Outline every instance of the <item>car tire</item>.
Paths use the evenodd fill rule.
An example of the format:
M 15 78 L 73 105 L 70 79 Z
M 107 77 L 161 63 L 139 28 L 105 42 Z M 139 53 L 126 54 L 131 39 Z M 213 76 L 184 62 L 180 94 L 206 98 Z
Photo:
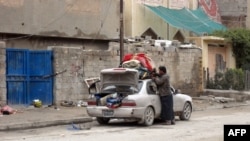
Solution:
M 179 115 L 180 120 L 189 120 L 189 119 L 191 116 L 192 111 L 192 107 L 190 103 L 188 102 L 186 102 L 183 107 L 183 110 L 180 116 Z
M 155 115 L 154 111 L 152 107 L 147 107 L 144 113 L 142 121 L 143 125 L 147 126 L 151 126 L 154 122 Z
M 110 118 L 97 117 L 96 119 L 99 124 L 104 125 L 108 124 L 110 120 Z

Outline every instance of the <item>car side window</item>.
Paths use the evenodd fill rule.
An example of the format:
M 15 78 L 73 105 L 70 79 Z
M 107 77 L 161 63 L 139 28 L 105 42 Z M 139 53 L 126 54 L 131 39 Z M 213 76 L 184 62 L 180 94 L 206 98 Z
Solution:
M 156 87 L 155 83 L 151 81 L 148 81 L 146 86 L 147 86 L 146 90 L 147 88 L 147 93 L 149 94 L 156 95 L 157 88 Z

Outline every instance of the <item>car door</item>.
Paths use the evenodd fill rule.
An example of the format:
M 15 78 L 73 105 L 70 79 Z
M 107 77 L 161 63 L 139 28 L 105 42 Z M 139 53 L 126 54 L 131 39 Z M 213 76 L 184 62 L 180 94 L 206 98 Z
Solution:
M 158 117 L 160 115 L 161 111 L 161 104 L 159 95 L 157 93 L 156 89 L 157 89 L 155 84 L 151 81 L 148 81 L 146 85 L 146 90 L 150 98 L 151 102 L 154 107 L 155 112 L 155 116 Z
M 182 107 L 181 104 L 182 106 L 181 102 L 182 104 L 181 98 L 177 95 L 179 94 L 176 94 L 175 90 L 172 86 L 171 88 L 171 91 L 173 95 L 173 107 L 174 111 L 178 111 L 182 110 Z

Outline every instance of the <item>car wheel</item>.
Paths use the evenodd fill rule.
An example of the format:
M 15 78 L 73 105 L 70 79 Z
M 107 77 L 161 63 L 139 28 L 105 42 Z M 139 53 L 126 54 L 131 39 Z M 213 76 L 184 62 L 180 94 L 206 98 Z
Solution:
M 187 101 L 184 105 L 183 110 L 180 116 L 179 115 L 180 120 L 189 120 L 189 119 L 191 116 L 192 111 L 192 107 L 190 103 L 188 102 Z
M 152 107 L 147 107 L 144 113 L 143 120 L 143 124 L 147 126 L 149 126 L 153 124 L 154 122 L 155 115 L 154 111 Z
M 110 118 L 97 117 L 96 119 L 99 124 L 108 124 L 110 120 Z

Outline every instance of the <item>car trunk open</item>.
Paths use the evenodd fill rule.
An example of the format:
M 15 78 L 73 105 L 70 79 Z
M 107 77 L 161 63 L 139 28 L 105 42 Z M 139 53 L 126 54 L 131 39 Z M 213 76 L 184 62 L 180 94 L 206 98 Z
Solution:
M 94 96 L 96 100 L 96 105 L 99 106 L 106 106 L 110 108 L 116 108 L 122 106 L 122 101 L 126 101 L 127 102 L 123 105 L 129 105 L 131 106 L 136 104 L 128 100 L 126 100 L 127 95 L 138 93 L 139 89 L 138 88 L 138 81 L 139 79 L 138 75 L 138 71 L 134 69 L 120 68 L 115 68 L 113 69 L 105 69 L 101 71 L 100 77 L 99 88 L 101 89 L 96 91 L 99 93 L 95 93 Z M 96 83 L 95 86 L 97 85 Z
M 105 86 L 117 84 L 116 85 L 130 86 L 137 87 L 138 83 L 139 75 L 137 70 L 133 69 L 117 68 L 113 68 L 115 69 L 106 69 L 101 71 L 101 88 L 104 88 Z

